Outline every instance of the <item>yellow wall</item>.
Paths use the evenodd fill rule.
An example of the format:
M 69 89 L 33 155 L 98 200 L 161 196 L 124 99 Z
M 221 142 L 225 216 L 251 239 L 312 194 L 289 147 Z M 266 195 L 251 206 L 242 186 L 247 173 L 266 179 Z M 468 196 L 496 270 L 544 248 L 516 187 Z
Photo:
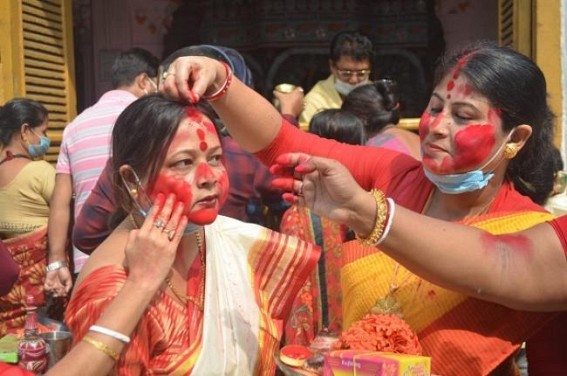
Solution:
M 534 49 L 533 58 L 545 74 L 548 87 L 549 99 L 552 110 L 557 115 L 556 124 L 556 130 L 555 142 L 559 147 L 561 144 L 563 129 L 562 128 L 564 114 L 562 113 L 563 93 L 561 75 L 562 71 L 561 60 L 561 0 L 537 0 L 534 9 L 535 14 L 534 21 Z

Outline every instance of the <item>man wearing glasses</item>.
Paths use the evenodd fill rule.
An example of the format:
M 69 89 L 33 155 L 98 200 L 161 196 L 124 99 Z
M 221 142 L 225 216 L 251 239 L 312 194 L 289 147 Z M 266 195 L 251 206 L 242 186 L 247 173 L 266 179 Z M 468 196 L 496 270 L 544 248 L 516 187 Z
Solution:
M 368 83 L 373 61 L 374 54 L 372 42 L 369 38 L 357 32 L 351 31 L 344 31 L 335 35 L 331 43 L 329 65 L 332 74 L 326 79 L 318 82 L 306 95 L 304 99 L 304 109 L 301 114 L 299 123 L 301 128 L 305 130 L 314 114 L 324 109 L 335 108 L 340 108 L 344 97 L 358 86 Z

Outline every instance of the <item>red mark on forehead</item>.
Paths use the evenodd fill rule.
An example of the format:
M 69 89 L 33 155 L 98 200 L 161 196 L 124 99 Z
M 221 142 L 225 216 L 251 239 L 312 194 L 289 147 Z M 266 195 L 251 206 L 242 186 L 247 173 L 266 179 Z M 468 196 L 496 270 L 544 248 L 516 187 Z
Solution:
M 447 85 L 447 90 L 449 91 L 453 90 L 455 86 L 455 82 L 452 80 L 450 80 Z
M 478 124 L 471 125 L 462 130 L 458 131 L 455 135 L 455 153 L 453 170 L 459 170 L 478 166 L 482 162 L 489 156 L 495 143 L 494 127 L 490 124 Z
M 458 61 L 454 70 L 453 71 L 453 79 L 455 79 L 455 80 L 459 78 L 461 71 L 464 66 L 468 61 L 473 54 L 472 52 L 461 57 Z
M 515 235 L 509 234 L 497 236 L 485 233 L 480 236 L 483 248 L 488 253 L 489 251 L 491 256 L 495 252 L 503 252 L 507 251 L 513 253 L 512 258 L 520 255 L 530 259 L 533 258 L 534 251 L 532 242 L 528 238 L 523 235 Z
M 194 107 L 188 107 L 187 110 L 187 116 L 191 119 L 203 125 L 208 132 L 216 134 L 216 128 L 212 121 Z
M 201 151 L 205 151 L 208 149 L 208 145 L 207 144 L 204 140 L 205 140 L 205 131 L 199 128 L 198 130 L 197 128 L 197 134 L 199 138 L 200 142 L 199 146 Z
M 186 113 L 189 118 L 197 122 L 202 122 L 203 120 L 203 114 L 194 107 L 192 106 L 188 106 L 186 109 Z

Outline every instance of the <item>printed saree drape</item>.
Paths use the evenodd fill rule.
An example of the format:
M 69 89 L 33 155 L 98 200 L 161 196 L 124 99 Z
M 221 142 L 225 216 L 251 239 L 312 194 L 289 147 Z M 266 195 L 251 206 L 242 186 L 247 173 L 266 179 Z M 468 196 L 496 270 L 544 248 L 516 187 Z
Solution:
M 310 345 L 320 329 L 327 328 L 333 332 L 339 332 L 342 326 L 342 297 L 340 283 L 340 267 L 342 263 L 341 246 L 347 239 L 347 228 L 324 218 L 316 215 L 306 208 L 293 205 L 284 214 L 280 227 L 282 233 L 294 236 L 317 245 L 321 247 L 321 255 L 316 268 L 301 288 L 293 304 L 292 310 L 284 330 L 286 344 L 293 344 Z
M 379 299 L 387 295 L 392 284 L 400 288 L 393 294 L 400 305 L 403 317 L 417 334 L 423 347 L 425 354 L 432 357 L 432 373 L 447 376 L 475 376 L 493 374 L 514 375 L 516 371 L 513 362 L 513 356 L 524 341 L 556 316 L 552 313 L 530 313 L 513 310 L 497 304 L 486 302 L 444 289 L 419 278 L 401 266 L 396 269 L 396 262 L 374 247 L 362 247 L 358 242 L 347 242 L 343 248 L 344 265 L 342 271 L 344 328 L 348 328 L 354 321 L 359 319 L 373 307 Z M 553 218 L 551 214 L 540 212 L 486 214 L 465 223 L 486 230 L 494 234 L 516 232 Z
M 15 262 L 19 265 L 20 269 L 19 277 L 10 291 L 5 295 L 0 298 L 0 337 L 4 336 L 7 332 L 15 332 L 23 328 L 25 320 L 25 304 L 26 296 L 30 295 L 34 297 L 35 304 L 39 306 L 43 305 L 45 301 L 44 294 L 44 283 L 46 274 L 47 240 L 47 225 L 36 230 L 26 234 L 3 240 L 3 242 L 7 248 Z
M 197 316 L 200 320 L 191 320 L 188 306 L 183 306 L 162 291 L 158 291 L 132 336 L 132 341 L 122 355 L 116 367 L 117 373 L 121 375 L 145 374 L 196 375 L 269 375 L 275 372 L 274 358 L 282 333 L 282 321 L 287 318 L 293 301 L 298 291 L 315 266 L 319 255 L 319 249 L 308 243 L 269 230 L 256 225 L 248 224 L 230 218 L 219 216 L 213 224 L 205 227 L 206 261 L 206 275 L 204 312 Z M 80 340 L 106 307 L 118 293 L 127 276 L 123 268 L 114 265 L 96 269 L 82 282 L 68 306 L 66 321 L 73 332 L 75 341 Z

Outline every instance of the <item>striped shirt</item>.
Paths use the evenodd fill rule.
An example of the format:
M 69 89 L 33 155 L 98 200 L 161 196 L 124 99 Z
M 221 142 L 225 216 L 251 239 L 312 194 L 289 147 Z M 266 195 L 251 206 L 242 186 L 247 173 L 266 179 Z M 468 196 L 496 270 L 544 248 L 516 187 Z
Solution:
M 56 173 L 71 175 L 73 183 L 73 192 L 75 196 L 74 211 L 75 220 L 79 214 L 84 203 L 98 179 L 111 153 L 111 136 L 114 123 L 122 111 L 138 97 L 125 90 L 112 90 L 103 94 L 99 101 L 79 114 L 64 130 L 61 147 L 56 167 Z M 74 249 L 75 271 L 80 270 L 88 255 Z

